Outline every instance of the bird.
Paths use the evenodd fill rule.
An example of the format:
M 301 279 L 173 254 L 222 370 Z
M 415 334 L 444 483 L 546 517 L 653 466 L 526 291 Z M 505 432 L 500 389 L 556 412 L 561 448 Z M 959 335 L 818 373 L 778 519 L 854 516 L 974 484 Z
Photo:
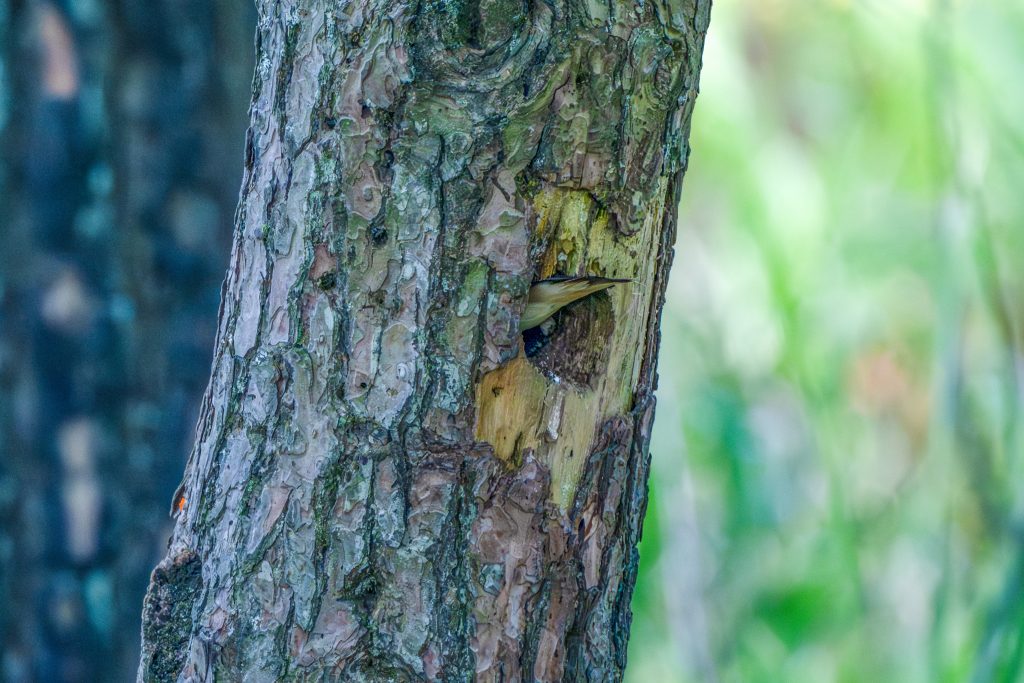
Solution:
M 185 495 L 186 485 L 186 480 L 183 479 L 173 494 L 171 508 L 169 513 L 170 517 L 174 518 L 185 510 L 187 500 Z
M 541 325 L 563 307 L 575 301 L 617 284 L 631 282 L 630 279 L 609 278 L 593 276 L 556 276 L 533 282 L 529 291 L 527 305 L 520 319 L 520 330 L 525 331 Z

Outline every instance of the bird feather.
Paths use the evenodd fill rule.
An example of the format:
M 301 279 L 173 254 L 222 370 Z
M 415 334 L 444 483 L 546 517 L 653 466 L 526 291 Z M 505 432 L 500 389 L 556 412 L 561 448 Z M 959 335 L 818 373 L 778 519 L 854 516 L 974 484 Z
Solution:
M 589 276 L 557 276 L 534 282 L 530 289 L 526 308 L 520 320 L 520 330 L 526 330 L 538 326 L 568 304 L 614 285 L 632 281 L 628 279 Z

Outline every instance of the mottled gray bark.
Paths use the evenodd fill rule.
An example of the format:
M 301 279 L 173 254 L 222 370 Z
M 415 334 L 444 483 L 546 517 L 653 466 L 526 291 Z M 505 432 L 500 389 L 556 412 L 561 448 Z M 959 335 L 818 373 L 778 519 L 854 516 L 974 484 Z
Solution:
M 151 567 L 164 550 L 170 528 L 163 510 L 187 454 L 216 326 L 216 300 L 235 207 L 245 121 L 245 97 L 226 82 L 250 83 L 255 10 L 246 0 L 225 0 L 216 6 L 203 0 L 64 2 L 6 0 L 0 4 L 0 106 L 3 110 L 0 168 L 0 494 L 0 679 L 12 681 L 127 681 L 138 670 L 140 610 Z
M 142 680 L 618 680 L 623 672 L 646 486 L 659 320 L 710 2 L 695 0 L 624 2 L 477 0 L 371 0 L 355 3 L 261 1 L 250 132 L 235 241 L 224 290 L 215 358 L 168 556 L 154 571 L 144 613 Z M 517 325 L 531 279 L 556 273 L 631 277 L 635 281 L 569 307 L 525 358 Z

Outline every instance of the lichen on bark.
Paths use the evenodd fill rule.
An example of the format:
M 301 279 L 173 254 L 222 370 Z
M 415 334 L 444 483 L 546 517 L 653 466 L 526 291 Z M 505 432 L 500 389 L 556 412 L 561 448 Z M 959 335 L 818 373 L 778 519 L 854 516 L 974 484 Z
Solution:
M 192 554 L 201 562 L 200 584 L 186 599 L 191 617 L 187 645 L 155 628 L 145 632 L 140 679 L 157 681 L 156 662 L 181 662 L 180 679 L 509 680 L 618 680 L 622 675 L 646 486 L 658 326 L 709 3 L 696 0 L 625 2 L 451 0 L 283 3 L 260 1 L 257 65 L 242 195 L 210 383 L 185 481 L 186 506 L 178 518 L 168 557 Z M 561 313 L 544 350 L 526 358 L 517 326 L 531 280 L 556 273 L 632 277 L 633 282 Z

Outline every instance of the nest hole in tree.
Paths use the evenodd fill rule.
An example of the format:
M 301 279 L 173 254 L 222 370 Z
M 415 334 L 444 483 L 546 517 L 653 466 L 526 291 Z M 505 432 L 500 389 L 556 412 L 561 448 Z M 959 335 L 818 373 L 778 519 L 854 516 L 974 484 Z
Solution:
M 523 332 L 525 355 L 532 364 L 552 380 L 567 382 L 580 388 L 596 388 L 599 379 L 606 373 L 609 359 L 611 338 L 614 330 L 614 316 L 612 303 L 607 293 L 602 291 L 566 306 L 540 326 Z

